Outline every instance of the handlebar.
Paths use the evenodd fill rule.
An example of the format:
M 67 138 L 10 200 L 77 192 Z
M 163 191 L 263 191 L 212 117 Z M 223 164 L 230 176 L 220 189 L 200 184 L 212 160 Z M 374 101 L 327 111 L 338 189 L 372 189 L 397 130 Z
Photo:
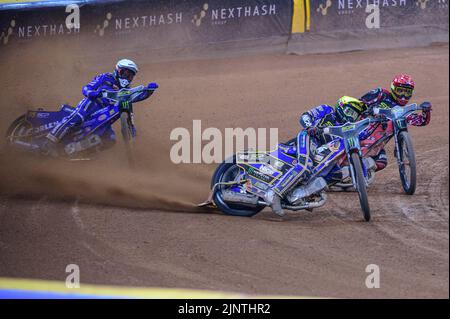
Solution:
M 386 120 L 380 119 L 375 119 L 367 118 L 360 121 L 352 123 L 348 122 L 342 125 L 338 126 L 333 126 L 323 127 L 322 129 L 323 133 L 327 134 L 334 135 L 341 137 L 348 134 L 358 134 L 365 130 L 369 124 L 376 123 L 381 123 L 385 121 Z
M 404 117 L 415 111 L 419 110 L 423 110 L 425 108 L 424 103 L 420 105 L 414 103 L 404 107 L 398 106 L 396 106 L 391 109 L 387 109 L 374 107 L 373 111 L 375 115 L 380 114 L 386 116 L 388 119 L 393 120 L 400 119 L 398 118 Z
M 354 123 L 350 123 L 348 122 L 340 126 L 330 126 L 323 128 L 323 132 L 326 134 L 335 135 L 340 137 L 344 137 L 344 135 L 353 134 L 358 134 L 362 132 L 369 124 L 375 122 L 380 122 L 378 121 L 380 120 L 367 118 L 360 121 Z
M 119 102 L 125 101 L 132 102 L 143 92 L 146 91 L 155 91 L 158 87 L 159 86 L 155 83 L 151 83 L 146 87 L 142 85 L 132 88 L 124 88 L 116 91 L 114 90 L 102 90 L 102 97 L 105 98 L 113 100 Z

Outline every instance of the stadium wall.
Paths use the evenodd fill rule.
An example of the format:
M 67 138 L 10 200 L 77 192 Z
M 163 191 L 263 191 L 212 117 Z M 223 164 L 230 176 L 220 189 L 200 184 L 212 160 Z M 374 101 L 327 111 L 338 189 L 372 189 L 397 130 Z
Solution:
M 288 43 L 287 52 L 303 54 L 308 53 L 319 53 L 374 49 L 423 46 L 436 42 L 448 42 L 448 0 L 311 0 L 294 0 L 294 8 L 292 34 Z M 374 4 L 378 5 L 375 9 Z
M 9 50 L 19 52 L 36 43 L 50 43 L 83 55 L 99 56 L 99 52 L 90 49 L 90 45 L 94 42 L 103 46 L 102 56 L 116 56 L 122 53 L 136 52 L 156 60 L 169 60 L 201 57 L 220 57 L 246 53 L 319 53 L 378 48 L 420 46 L 436 42 L 448 42 L 448 0 L 208 0 L 119 0 L 21 1 L 9 1 L 0 1 L 0 56 Z M 66 22 L 70 22 L 76 10 L 80 13 L 79 27 L 68 29 Z M 373 3 L 378 4 L 377 8 L 370 7 Z M 373 15 L 379 13 L 378 18 Z M 74 3 L 79 9 L 74 8 Z

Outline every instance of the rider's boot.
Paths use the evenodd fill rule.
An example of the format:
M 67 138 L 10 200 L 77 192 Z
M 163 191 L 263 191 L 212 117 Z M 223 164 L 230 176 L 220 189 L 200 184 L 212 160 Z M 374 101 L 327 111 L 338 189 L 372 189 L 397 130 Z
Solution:
M 275 194 L 273 199 L 271 207 L 273 212 L 279 216 L 281 217 L 285 216 L 285 213 L 281 206 L 281 198 L 279 195 Z
M 273 212 L 282 218 L 285 214 L 281 206 L 281 197 L 277 194 L 271 190 L 266 194 L 266 198 L 265 199 L 266 201 L 272 209 Z

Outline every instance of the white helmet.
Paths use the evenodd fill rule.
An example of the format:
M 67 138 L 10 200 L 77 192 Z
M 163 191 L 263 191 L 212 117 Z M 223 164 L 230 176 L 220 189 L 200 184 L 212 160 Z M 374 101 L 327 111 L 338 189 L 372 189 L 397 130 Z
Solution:
M 132 61 L 128 59 L 122 59 L 118 61 L 116 65 L 114 74 L 122 88 L 129 86 L 135 75 L 137 74 L 138 70 L 138 66 Z

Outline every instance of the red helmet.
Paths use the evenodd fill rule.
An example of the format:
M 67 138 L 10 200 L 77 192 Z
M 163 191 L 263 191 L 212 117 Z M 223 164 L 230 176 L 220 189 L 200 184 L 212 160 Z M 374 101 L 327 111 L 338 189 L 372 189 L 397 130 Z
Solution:
M 407 104 L 413 94 L 415 84 L 412 78 L 408 75 L 404 74 L 396 75 L 391 84 L 391 92 L 397 104 L 403 106 Z

